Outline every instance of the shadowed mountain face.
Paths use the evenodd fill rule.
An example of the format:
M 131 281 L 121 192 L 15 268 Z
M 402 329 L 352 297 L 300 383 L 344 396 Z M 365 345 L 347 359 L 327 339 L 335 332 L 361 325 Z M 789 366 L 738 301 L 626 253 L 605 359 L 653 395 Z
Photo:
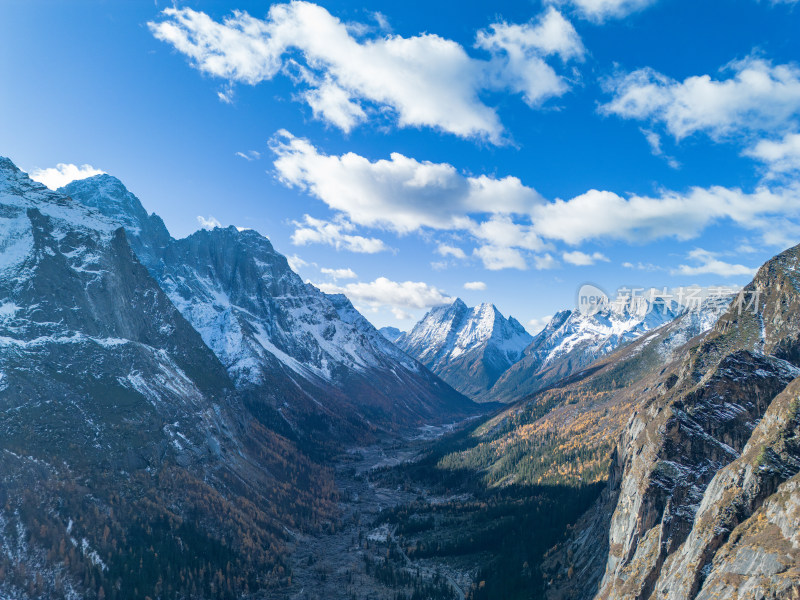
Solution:
M 115 178 L 103 175 L 68 184 L 62 191 L 80 203 L 95 208 L 124 228 L 136 253 L 180 312 L 196 329 L 227 370 L 237 389 L 246 394 L 248 406 L 257 414 L 277 412 L 299 437 L 311 440 L 365 441 L 377 430 L 458 419 L 475 411 L 474 405 L 388 341 L 356 311 L 344 296 L 330 296 L 303 282 L 266 238 L 251 230 L 239 231 L 234 227 L 203 230 L 181 240 L 172 240 L 158 217 L 146 215 L 138 200 Z
M 395 342 L 404 351 L 417 358 L 430 369 L 459 391 L 475 399 L 483 398 L 502 373 L 521 358 L 524 350 L 533 337 L 512 317 L 506 319 L 493 304 L 485 304 L 472 308 L 467 307 L 459 298 L 450 305 L 436 307 L 427 313 L 423 318 L 410 332 L 400 335 Z
M 621 434 L 611 468 L 609 486 L 596 507 L 577 524 L 572 539 L 551 556 L 546 572 L 551 581 L 548 594 L 551 598 L 668 599 L 739 597 L 789 598 L 800 593 L 798 541 L 797 479 L 800 468 L 798 378 L 800 374 L 800 247 L 795 247 L 767 262 L 709 332 L 686 346 L 674 362 L 644 375 L 629 418 Z
M 331 488 L 326 474 L 303 458 L 285 439 L 256 422 L 244 408 L 223 365 L 135 257 L 121 228 L 98 212 L 31 181 L 7 159 L 0 159 L 0 489 L 0 597 L 82 597 L 115 596 L 115 589 L 139 590 L 129 597 L 156 597 L 168 588 L 186 595 L 215 586 L 214 573 L 228 564 L 247 575 L 229 583 L 237 591 L 269 585 L 270 576 L 257 580 L 255 572 L 270 573 L 281 564 L 282 525 L 307 526 L 331 509 Z M 289 481 L 304 482 L 300 489 L 290 489 Z

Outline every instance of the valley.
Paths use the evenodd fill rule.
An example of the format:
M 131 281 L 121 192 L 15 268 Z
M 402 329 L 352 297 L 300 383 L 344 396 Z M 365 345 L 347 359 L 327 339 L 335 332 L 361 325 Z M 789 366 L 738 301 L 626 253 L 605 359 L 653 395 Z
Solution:
M 395 535 L 398 527 L 379 523 L 382 512 L 412 503 L 422 497 L 429 503 L 443 502 L 445 498 L 430 495 L 429 491 L 418 488 L 403 489 L 376 476 L 376 472 L 419 459 L 433 440 L 453 429 L 436 427 L 404 432 L 403 436 L 366 447 L 354 448 L 338 459 L 334 474 L 340 498 L 338 519 L 322 534 L 294 534 L 291 541 L 292 584 L 281 596 L 286 599 L 339 598 L 368 598 L 394 600 L 403 592 L 411 599 L 414 591 L 433 590 L 436 598 L 464 600 L 463 590 L 473 583 L 470 574 L 442 564 L 434 565 L 411 561 Z
M 766 262 L 739 293 L 707 294 L 692 308 L 666 297 L 624 297 L 590 314 L 561 310 L 533 337 L 487 302 L 471 309 L 461 299 L 432 309 L 408 334 L 376 329 L 343 294 L 327 294 L 301 279 L 265 237 L 253 231 L 218 227 L 176 240 L 118 179 L 100 174 L 53 192 L 34 182 L 8 159 L 0 159 L 0 242 L 5 250 L 0 270 L 0 433 L 0 595 L 15 600 L 209 598 L 385 600 L 636 600 L 680 600 L 709 597 L 739 582 L 773 598 L 798 591 L 795 490 L 800 472 L 800 245 Z

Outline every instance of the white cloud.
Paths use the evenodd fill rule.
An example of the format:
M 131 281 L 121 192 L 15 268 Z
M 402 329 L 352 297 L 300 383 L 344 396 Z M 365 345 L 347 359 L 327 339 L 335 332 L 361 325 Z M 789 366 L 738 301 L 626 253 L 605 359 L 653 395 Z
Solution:
M 221 223 L 214 217 L 210 215 L 208 218 L 198 215 L 196 218 L 201 228 L 209 230 L 220 227 L 222 227 Z
M 603 22 L 612 18 L 621 18 L 648 7 L 658 0 L 548 0 L 550 3 L 562 5 L 567 4 L 573 6 L 582 17 L 595 22 Z
M 503 247 L 513 247 L 535 251 L 541 251 L 551 248 L 535 233 L 533 226 L 515 223 L 508 215 L 497 215 L 479 224 L 471 224 L 469 231 L 476 239 L 494 246 Z
M 547 253 L 546 254 L 534 257 L 534 262 L 536 270 L 546 270 L 555 268 L 559 266 L 558 262 L 551 254 Z
M 474 291 L 482 291 L 487 289 L 486 283 L 479 281 L 473 281 L 471 282 L 467 282 L 463 284 L 464 289 Z
M 315 116 L 347 131 L 367 118 L 368 112 L 385 113 L 388 108 L 401 127 L 432 127 L 463 137 L 477 137 L 496 143 L 502 142 L 503 128 L 494 108 L 482 103 L 481 95 L 490 90 L 521 92 L 528 104 L 537 104 L 547 97 L 562 95 L 569 86 L 543 59 L 554 53 L 565 59 L 582 56 L 583 47 L 575 31 L 553 8 L 536 23 L 522 26 L 495 25 L 492 34 L 478 34 L 478 44 L 492 53 L 490 60 L 473 59 L 460 44 L 431 33 L 405 38 L 395 35 L 362 38 L 372 27 L 342 22 L 325 9 L 307 1 L 273 5 L 263 21 L 238 10 L 220 22 L 189 8 L 169 8 L 163 11 L 161 21 L 147 23 L 153 35 L 186 56 L 194 68 L 228 82 L 255 85 L 285 72 L 301 87 L 300 97 L 310 104 Z M 233 98 L 230 84 L 219 96 L 228 103 Z
M 476 46 L 492 52 L 495 56 L 495 60 L 503 62 L 503 67 L 496 70 L 496 76 L 505 81 L 507 86 L 523 95 L 524 100 L 531 108 L 539 105 L 547 98 L 564 94 L 569 88 L 569 83 L 544 60 L 545 56 L 558 55 L 564 63 L 572 59 L 582 60 L 585 53 L 583 43 L 572 25 L 555 9 L 551 7 L 534 23 L 520 24 L 493 23 L 488 30 L 480 31 L 476 38 Z M 504 87 L 501 81 L 499 87 Z
M 97 169 L 90 165 L 86 164 L 79 166 L 72 164 L 58 163 L 56 167 L 41 169 L 34 169 L 29 174 L 30 178 L 40 183 L 53 190 L 60 188 L 75 180 L 79 180 L 105 173 L 104 171 Z
M 534 335 L 538 333 L 544 329 L 549 323 L 552 319 L 554 315 L 549 315 L 539 318 L 534 318 L 528 321 L 526 328 L 528 332 Z
M 649 68 L 641 69 L 608 81 L 606 87 L 615 94 L 612 100 L 600 108 L 601 112 L 626 118 L 661 123 L 677 141 L 697 132 L 704 132 L 716 140 L 746 133 L 781 130 L 791 124 L 800 112 L 800 68 L 792 64 L 775 65 L 764 59 L 750 57 L 743 60 L 732 62 L 723 69 L 723 73 L 731 73 L 730 78 L 717 80 L 708 75 L 690 77 L 680 82 Z
M 565 252 L 561 255 L 564 261 L 570 264 L 578 266 L 587 266 L 592 265 L 599 261 L 608 262 L 609 260 L 606 256 L 598 252 L 594 252 L 593 254 L 589 254 L 579 251 L 573 251 L 571 252 Z
M 628 262 L 623 262 L 622 265 L 624 268 L 645 271 L 658 271 L 664 269 L 651 263 L 644 263 L 640 261 L 636 263 Z
M 412 319 L 412 315 L 406 311 L 398 307 L 391 307 L 391 311 L 394 317 L 398 320 L 408 320 Z
M 515 269 L 522 270 L 527 269 L 527 264 L 525 259 L 521 252 L 515 248 L 500 246 L 487 245 L 476 248 L 472 253 L 482 260 L 484 267 L 489 270 Z
M 355 126 L 367 119 L 367 114 L 360 105 L 352 101 L 348 92 L 328 77 L 324 82 L 320 83 L 317 87 L 307 91 L 303 96 L 311 108 L 315 118 L 334 125 L 346 133 L 350 132 Z
M 365 282 L 351 283 L 341 286 L 334 284 L 323 283 L 316 286 L 324 292 L 329 293 L 343 293 L 355 303 L 363 303 L 375 308 L 384 306 L 389 307 L 413 309 L 423 309 L 444 304 L 451 303 L 454 299 L 435 287 L 422 282 L 407 281 L 403 282 L 396 282 L 384 277 L 380 277 L 372 282 Z
M 294 222 L 296 229 L 291 238 L 293 244 L 301 246 L 313 243 L 318 243 L 330 245 L 336 248 L 358 253 L 364 253 L 371 254 L 389 250 L 388 246 L 381 240 L 377 238 L 369 238 L 351 233 L 355 228 L 352 224 L 345 221 L 331 222 L 314 218 L 305 214 L 302 222 Z
M 336 269 L 323 267 L 320 270 L 321 273 L 328 275 L 334 280 L 347 279 L 357 279 L 357 275 L 352 269 L 348 268 L 342 268 Z
M 745 154 L 766 164 L 772 176 L 800 171 L 800 133 L 791 133 L 786 135 L 780 140 L 776 141 L 768 140 L 761 140 L 753 147 L 745 151 Z
M 708 226 L 723 221 L 732 222 L 741 227 L 758 231 L 766 241 L 778 230 L 793 226 L 791 220 L 800 218 L 800 185 L 795 185 L 774 189 L 760 187 L 750 194 L 737 189 L 720 187 L 693 188 L 684 194 L 666 191 L 657 197 L 632 196 L 626 199 L 612 192 L 593 190 L 566 201 L 560 200 L 535 207 L 532 216 L 536 232 L 543 237 L 576 244 L 592 239 L 619 239 L 629 241 L 648 241 L 659 238 L 692 239 Z M 771 244 L 780 242 L 774 236 Z
M 724 277 L 743 276 L 751 276 L 755 274 L 756 269 L 739 264 L 733 264 L 722 261 L 718 258 L 719 254 L 705 250 L 701 248 L 697 248 L 689 253 L 688 258 L 697 263 L 693 266 L 685 265 L 681 265 L 670 273 L 689 276 L 706 275 L 716 275 Z
M 451 256 L 457 259 L 461 259 L 462 260 L 467 258 L 466 254 L 461 248 L 453 246 L 446 244 L 440 243 L 437 247 L 436 252 L 440 255 L 446 257 Z
M 324 155 L 309 142 L 281 131 L 272 144 L 278 176 L 286 185 L 298 187 L 321 200 L 338 215 L 335 222 L 307 220 L 295 234 L 295 243 L 323 242 L 342 247 L 342 239 L 354 240 L 356 226 L 383 228 L 401 234 L 433 230 L 468 234 L 477 245 L 471 252 L 489 270 L 557 267 L 555 240 L 574 246 L 590 240 L 609 239 L 643 242 L 661 238 L 692 239 L 712 224 L 731 224 L 760 234 L 765 245 L 786 245 L 796 234 L 800 212 L 800 184 L 787 184 L 782 187 L 763 185 L 750 192 L 728 187 L 692 188 L 684 192 L 664 190 L 653 196 L 622 196 L 609 191 L 592 190 L 571 199 L 547 201 L 515 177 L 496 178 L 463 174 L 451 164 L 424 162 L 395 153 L 390 159 L 373 161 L 353 153 L 336 156 Z M 442 256 L 460 258 L 469 254 L 468 250 L 442 242 L 436 252 Z M 358 244 L 347 243 L 348 247 L 365 245 L 364 239 L 371 240 L 375 245 L 360 251 L 387 250 L 386 244 L 373 238 L 359 238 Z M 587 264 L 587 258 L 571 249 L 563 257 L 568 263 Z M 444 268 L 447 262 L 439 262 L 433 267 Z M 595 254 L 591 261 L 604 260 Z
M 289 265 L 292 270 L 296 272 L 300 269 L 310 264 L 297 255 L 298 254 L 294 254 L 286 257 Z
M 542 200 L 537 191 L 523 185 L 516 176 L 497 179 L 483 175 L 476 177 L 463 175 L 450 164 L 421 161 L 393 152 L 390 159 L 373 161 L 352 152 L 339 156 L 322 154 L 307 140 L 295 137 L 286 131 L 280 131 L 270 145 L 277 156 L 274 165 L 283 184 L 302 189 L 323 201 L 332 209 L 344 213 L 351 222 L 359 225 L 384 227 L 402 234 L 412 232 L 424 227 L 443 230 L 464 229 L 470 226 L 469 214 L 502 214 L 526 213 Z
M 662 145 L 661 136 L 656 132 L 642 128 L 639 129 L 645 137 L 653 155 L 663 157 L 671 168 L 676 169 L 680 168 L 680 163 L 673 157 L 666 155 L 663 150 Z
M 465 176 L 450 164 L 419 161 L 394 152 L 389 160 L 372 161 L 353 153 L 336 156 L 322 154 L 308 141 L 281 130 L 270 144 L 277 157 L 274 163 L 279 177 L 284 184 L 305 190 L 342 215 L 351 224 L 383 228 L 402 234 L 428 229 L 444 231 L 467 231 L 479 244 L 473 252 L 489 270 L 528 268 L 525 254 L 553 249 L 535 232 L 535 225 L 514 222 L 512 214 L 526 219 L 546 202 L 533 188 L 525 186 L 517 177 L 492 178 L 485 175 Z M 436 252 L 445 257 L 466 258 L 464 250 L 442 242 Z M 304 231 L 297 241 L 321 237 L 314 231 Z M 546 264 L 549 260 L 540 258 L 538 263 Z M 437 267 L 447 266 L 437 262 Z
M 235 152 L 235 156 L 242 158 L 250 162 L 256 160 L 258 160 L 261 156 L 260 152 L 253 150 L 245 152 Z

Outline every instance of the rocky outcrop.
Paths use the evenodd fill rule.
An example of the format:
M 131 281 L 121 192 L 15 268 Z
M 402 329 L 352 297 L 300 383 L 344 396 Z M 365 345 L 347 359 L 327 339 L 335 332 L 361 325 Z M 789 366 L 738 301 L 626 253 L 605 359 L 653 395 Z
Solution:
M 563 572 L 551 572 L 550 597 L 566 597 L 615 599 L 661 598 L 673 600 L 720 597 L 713 594 L 739 586 L 765 593 L 730 597 L 783 597 L 798 585 L 786 536 L 772 539 L 753 532 L 770 529 L 755 522 L 770 511 L 776 521 L 799 526 L 787 495 L 773 497 L 779 487 L 796 476 L 800 463 L 797 441 L 798 337 L 800 330 L 800 278 L 797 270 L 800 247 L 785 252 L 766 263 L 708 334 L 700 337 L 681 350 L 684 358 L 666 367 L 654 364 L 646 377 L 652 378 L 620 438 L 603 505 L 583 517 L 568 541 L 553 556 L 562 557 L 570 549 L 574 556 L 577 539 L 591 546 L 608 548 L 600 584 L 572 584 Z M 598 552 L 592 554 L 584 582 L 597 581 Z M 603 520 L 603 510 L 613 509 L 610 519 Z
M 768 579 L 800 565 L 797 561 L 798 553 L 792 542 L 797 535 L 800 514 L 790 504 L 800 505 L 800 494 L 792 500 L 793 485 L 785 488 L 788 502 L 772 502 L 773 506 L 763 512 L 783 520 L 784 530 L 777 531 L 760 522 L 766 515 L 754 516 L 782 484 L 800 472 L 800 379 L 796 379 L 773 400 L 740 456 L 716 474 L 706 490 L 696 515 L 692 530 L 684 543 L 669 557 L 656 584 L 654 597 L 675 600 L 694 597 L 703 589 L 698 597 L 711 598 L 723 587 L 722 580 L 736 575 Z M 759 550 L 748 540 L 743 541 L 747 533 L 760 529 L 773 529 L 773 538 Z M 777 592 L 776 581 L 766 586 Z M 796 562 L 787 561 L 793 555 Z M 800 580 L 794 582 L 800 587 Z M 741 525 L 737 534 L 733 533 Z

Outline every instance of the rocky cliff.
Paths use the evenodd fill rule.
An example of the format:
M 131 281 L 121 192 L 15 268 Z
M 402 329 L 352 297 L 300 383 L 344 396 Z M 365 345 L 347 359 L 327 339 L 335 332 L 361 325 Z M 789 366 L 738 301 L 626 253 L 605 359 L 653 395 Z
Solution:
M 595 509 L 578 523 L 571 540 L 551 556 L 549 597 L 632 598 L 791 597 L 798 589 L 795 530 L 799 524 L 791 495 L 800 463 L 796 439 L 798 358 L 800 325 L 800 246 L 784 252 L 765 264 L 710 332 L 689 344 L 682 359 L 651 375 L 652 383 L 639 399 L 619 440 L 607 491 Z M 581 579 L 567 578 L 567 573 L 581 572 Z

